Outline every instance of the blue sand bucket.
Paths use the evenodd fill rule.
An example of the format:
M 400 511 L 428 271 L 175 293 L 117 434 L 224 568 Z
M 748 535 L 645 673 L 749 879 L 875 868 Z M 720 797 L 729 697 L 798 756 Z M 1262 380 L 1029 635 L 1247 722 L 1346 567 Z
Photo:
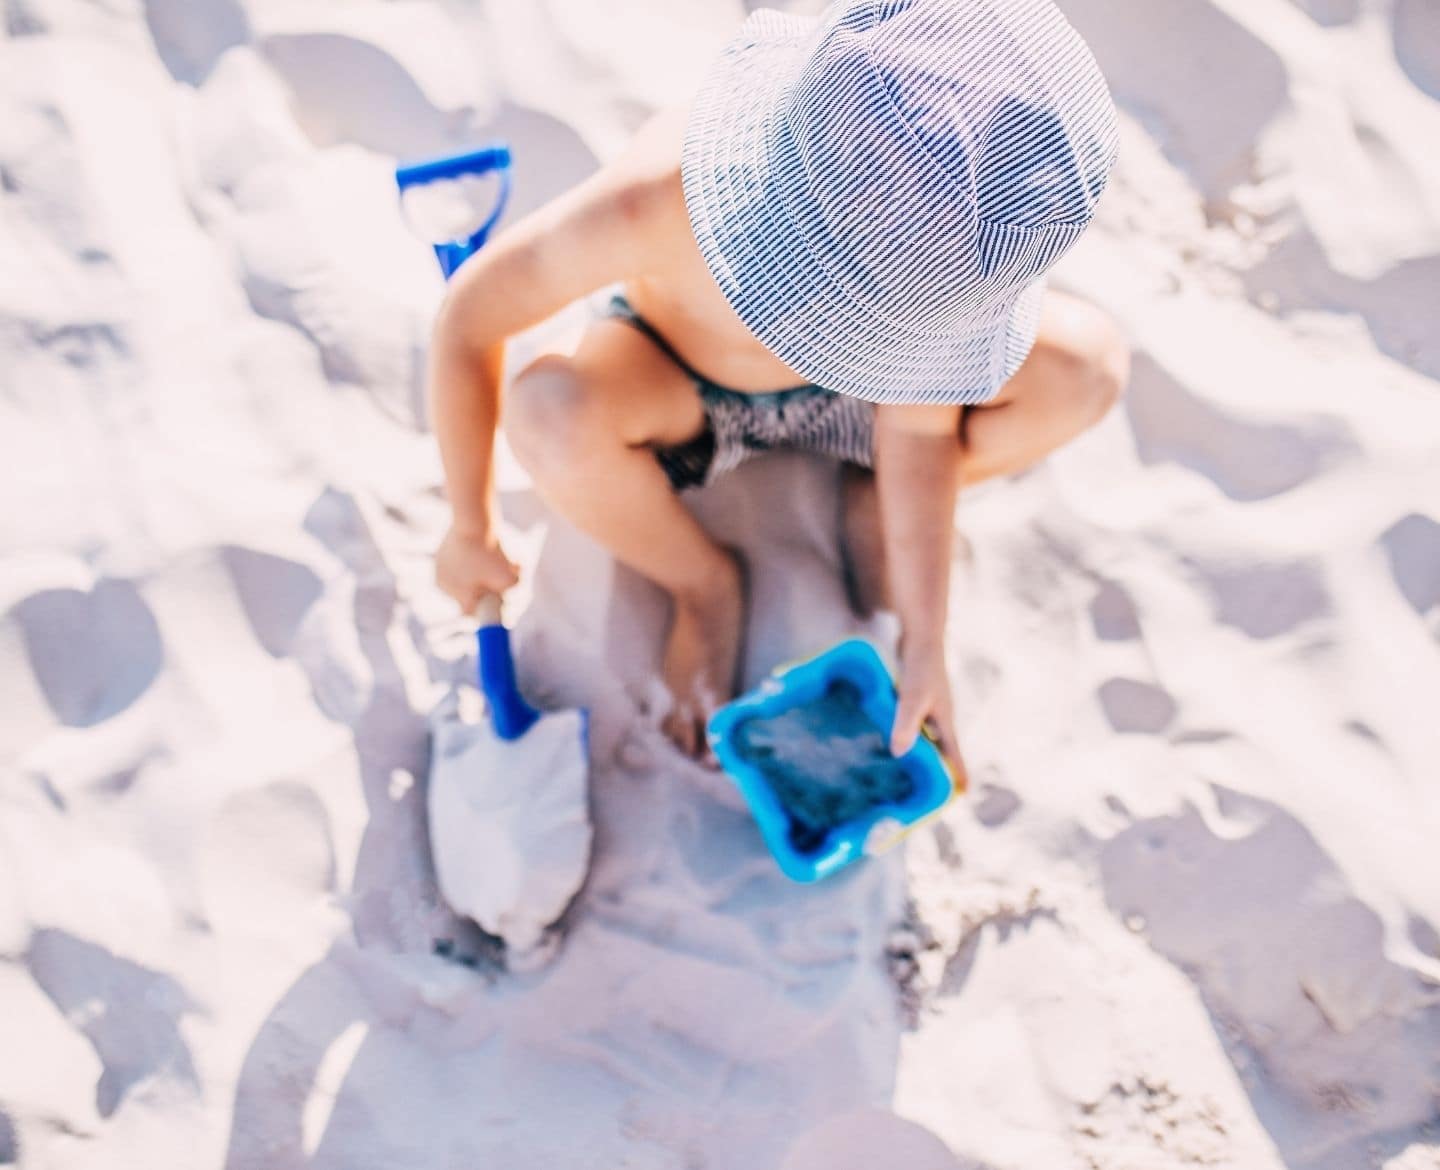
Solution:
M 916 825 L 936 814 L 955 794 L 954 778 L 935 744 L 924 735 L 899 759 L 885 754 L 885 763 L 898 764 L 910 784 L 908 794 L 870 804 L 857 814 L 824 830 L 822 839 L 797 846 L 795 818 L 787 811 L 772 781 L 745 746 L 746 724 L 773 719 L 820 702 L 839 684 L 848 684 L 859 697 L 857 717 L 867 726 L 856 730 L 877 733 L 887 745 L 898 705 L 894 682 L 873 644 L 852 638 L 808 661 L 774 673 L 754 690 L 726 705 L 713 715 L 708 726 L 708 739 L 722 768 L 737 784 L 752 811 L 765 842 L 786 875 L 799 882 L 816 882 L 859 860 L 890 848 Z

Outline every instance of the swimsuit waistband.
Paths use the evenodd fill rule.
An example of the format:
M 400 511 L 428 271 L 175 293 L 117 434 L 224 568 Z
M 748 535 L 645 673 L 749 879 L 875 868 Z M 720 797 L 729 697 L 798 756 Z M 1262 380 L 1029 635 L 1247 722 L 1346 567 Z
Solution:
M 636 310 L 623 293 L 615 292 L 609 299 L 601 315 L 625 320 L 647 336 L 698 385 L 702 392 L 736 396 L 754 400 L 782 400 L 795 395 L 813 393 L 818 387 L 809 383 L 773 391 L 741 391 L 716 382 L 701 374 L 685 361 L 659 331 Z

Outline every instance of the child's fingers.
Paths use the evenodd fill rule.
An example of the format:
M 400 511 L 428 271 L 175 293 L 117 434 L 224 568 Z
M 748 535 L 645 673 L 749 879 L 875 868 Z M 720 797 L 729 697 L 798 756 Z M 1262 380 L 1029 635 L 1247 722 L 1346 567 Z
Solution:
M 901 756 L 912 747 L 918 735 L 922 722 L 927 714 L 928 703 L 925 696 L 918 692 L 901 692 L 891 735 L 890 748 L 892 755 Z
M 969 790 L 969 781 L 968 770 L 960 753 L 957 748 L 951 757 L 952 775 L 956 791 L 965 792 Z
M 968 789 L 968 773 L 962 756 L 959 749 L 953 722 L 947 718 L 943 719 L 938 715 L 929 721 L 939 750 L 949 766 L 957 790 L 964 791 Z
M 497 547 L 477 567 L 478 574 L 483 584 L 490 592 L 503 593 L 518 583 L 520 574 L 518 565 Z
M 949 765 L 957 787 L 963 791 L 968 785 L 967 771 L 960 752 L 952 707 L 949 699 L 946 695 L 932 710 L 929 722 L 936 739 L 938 748 Z

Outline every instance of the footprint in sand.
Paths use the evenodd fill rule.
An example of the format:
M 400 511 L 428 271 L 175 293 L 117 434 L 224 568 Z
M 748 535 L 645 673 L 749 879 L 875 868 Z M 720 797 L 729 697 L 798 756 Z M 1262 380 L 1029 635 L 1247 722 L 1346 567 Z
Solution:
M 1359 15 L 1359 0 L 1291 0 L 1317 23 L 1327 27 L 1333 27 L 1350 23 Z
M 1332 611 L 1332 604 L 1321 564 L 1309 561 L 1282 562 L 1270 564 L 1216 563 L 1191 560 L 1191 566 L 1211 598 L 1217 620 L 1257 639 L 1275 638 L 1289 633 L 1305 623 L 1324 617 Z
M 1395 523 L 1379 538 L 1387 555 L 1395 582 L 1401 593 L 1417 614 L 1424 615 L 1433 607 L 1440 605 L 1440 523 L 1426 515 L 1411 513 Z
M 1422 255 L 1396 262 L 1372 278 L 1358 279 L 1336 269 L 1312 229 L 1303 225 L 1269 251 L 1264 259 L 1243 273 L 1241 279 L 1251 300 L 1278 314 L 1315 310 L 1357 316 L 1364 320 L 1378 349 L 1427 377 L 1440 377 L 1440 334 L 1435 329 L 1433 308 L 1440 285 L 1440 255 Z M 1374 163 L 1378 181 L 1395 199 L 1397 208 L 1387 211 L 1387 226 L 1408 223 L 1427 233 L 1430 214 L 1426 195 L 1418 188 L 1415 176 L 1382 139 L 1357 124 L 1356 133 Z
M 507 207 L 506 220 L 513 221 L 544 205 L 590 176 L 598 167 L 599 159 L 569 125 L 550 115 L 510 101 L 502 101 L 488 125 L 488 132 L 505 141 L 533 144 L 532 149 L 517 153 L 513 161 L 513 194 Z
M 1090 45 L 1120 106 L 1135 113 L 1196 182 L 1208 199 L 1219 200 L 1236 184 L 1248 178 L 1255 146 L 1273 119 L 1289 106 L 1289 79 L 1282 59 L 1270 46 L 1210 0 L 1137 0 L 1118 6 L 1111 0 L 1064 0 L 1064 13 Z M 1223 62 L 1223 85 L 1217 85 L 1216 62 Z
M 457 27 L 439 6 L 409 5 L 402 10 L 382 5 L 312 18 L 298 6 L 269 22 L 257 46 L 291 91 L 294 113 L 303 130 L 318 148 L 351 142 L 383 155 L 406 158 L 457 150 L 474 138 L 493 101 Z
M 326 597 L 325 583 L 310 567 L 290 559 L 238 546 L 223 546 L 219 551 L 221 560 L 234 582 L 236 596 L 259 645 L 274 658 L 297 662 L 309 680 L 317 706 L 326 717 L 352 726 L 366 707 L 375 681 L 359 647 L 355 644 L 350 599 L 341 591 Z
M 1131 596 L 1119 585 L 1110 581 L 1101 581 L 1095 596 L 1091 602 L 1089 611 L 1093 628 L 1097 637 L 1103 641 L 1123 642 L 1140 639 L 1141 631 L 1137 610 Z
M 305 565 L 279 556 L 239 546 L 222 546 L 220 550 L 222 561 L 234 580 L 236 593 L 258 641 L 267 653 L 276 658 L 287 657 L 301 624 L 312 606 L 323 594 L 324 586 L 319 576 Z
M 1430 958 L 1440 960 L 1440 932 L 1434 924 L 1412 913 L 1407 917 L 1407 932 L 1411 942 L 1421 953 Z
M 1341 458 L 1356 452 L 1353 440 L 1324 419 L 1282 424 L 1239 419 L 1191 392 L 1147 354 L 1136 354 L 1125 405 L 1141 461 L 1148 465 L 1167 462 L 1176 463 L 1206 477 L 1229 498 L 1247 502 L 1272 497 L 1311 480 Z
M 130 581 L 102 578 L 89 593 L 71 589 L 48 590 L 26 597 L 9 614 L 20 628 L 35 677 L 57 719 L 69 727 L 91 727 L 122 712 L 142 696 L 158 676 L 165 658 L 159 627 L 146 601 Z
M 1393 34 L 1396 59 L 1413 83 L 1432 97 L 1440 101 L 1440 6 L 1433 0 L 1396 0 L 1393 17 Z
M 220 56 L 229 48 L 250 41 L 251 30 L 244 8 L 235 0 L 145 0 L 146 21 L 155 47 L 168 71 L 178 81 L 196 85 L 204 81 Z
M 1214 785 L 1216 812 L 1204 817 L 1192 806 L 1177 814 L 1140 819 L 1111 839 L 1100 855 L 1104 897 L 1118 920 L 1143 919 L 1148 943 L 1194 984 L 1247 1088 L 1286 1165 L 1306 1162 L 1315 1149 L 1330 1149 L 1327 1167 L 1370 1165 L 1364 1144 L 1433 1120 L 1433 1086 L 1440 1075 L 1440 1008 L 1432 983 L 1391 952 L 1380 917 L 1357 896 L 1346 876 L 1303 823 L 1272 802 Z M 1309 1101 L 1306 1125 L 1298 1130 L 1291 1124 L 1297 1099 Z M 1411 923 L 1410 938 L 1421 942 L 1428 932 Z
M 1022 804 L 1020 797 L 1012 789 L 995 784 L 982 784 L 973 803 L 973 811 L 976 818 L 983 825 L 993 828 L 1004 824 L 1018 811 Z
M 111 1116 L 132 1087 L 155 1076 L 164 1076 L 198 1094 L 198 1081 L 194 1065 L 179 1028 L 180 1018 L 196 1008 L 179 984 L 169 976 L 117 956 L 102 947 L 62 931 L 46 929 L 35 932 L 25 961 L 34 980 L 72 1024 L 88 1038 L 104 1068 L 96 1087 L 96 1106 L 102 1118 Z
M 1121 733 L 1159 734 L 1169 727 L 1177 713 L 1177 706 L 1173 698 L 1161 687 L 1145 681 L 1115 676 L 1107 680 L 1098 688 L 1097 695 L 1107 720 L 1114 731 Z

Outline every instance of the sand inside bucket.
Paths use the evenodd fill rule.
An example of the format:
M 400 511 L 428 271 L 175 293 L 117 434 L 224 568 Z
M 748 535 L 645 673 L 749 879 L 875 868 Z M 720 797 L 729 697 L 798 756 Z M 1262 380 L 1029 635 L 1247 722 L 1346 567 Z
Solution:
M 770 785 L 789 818 L 791 844 L 800 852 L 813 852 L 820 847 L 831 829 L 853 820 L 880 804 L 903 801 L 912 794 L 915 784 L 900 762 L 890 754 L 885 735 L 863 712 L 859 687 L 847 680 L 835 680 L 817 700 L 769 718 L 752 717 L 737 725 L 735 741 L 739 756 L 758 769 Z

